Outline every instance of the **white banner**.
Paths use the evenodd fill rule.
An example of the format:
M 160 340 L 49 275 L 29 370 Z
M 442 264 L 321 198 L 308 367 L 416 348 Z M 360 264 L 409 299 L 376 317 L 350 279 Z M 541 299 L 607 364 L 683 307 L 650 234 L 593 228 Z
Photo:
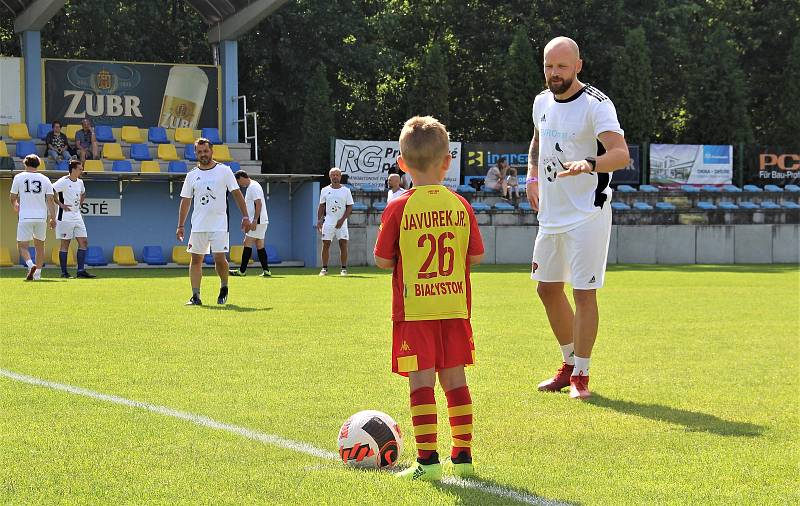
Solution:
M 22 108 L 21 65 L 22 59 L 13 57 L 0 57 L 0 124 L 5 124 L 18 123 L 22 122 Z
M 86 198 L 81 207 L 81 214 L 84 216 L 91 216 L 108 217 L 112 216 L 116 217 L 121 216 L 121 199 L 92 199 Z
M 339 167 L 343 174 L 348 174 L 348 183 L 358 185 L 371 184 L 383 187 L 389 168 L 395 163 L 400 153 L 398 141 L 373 141 L 336 139 L 335 144 L 334 166 Z M 461 142 L 450 142 L 450 148 L 451 162 L 445 177 L 444 185 L 453 188 L 459 185 L 461 165 Z
M 686 145 L 650 144 L 650 183 L 668 186 L 675 186 L 683 184 L 731 184 L 733 176 L 733 150 L 731 145 Z

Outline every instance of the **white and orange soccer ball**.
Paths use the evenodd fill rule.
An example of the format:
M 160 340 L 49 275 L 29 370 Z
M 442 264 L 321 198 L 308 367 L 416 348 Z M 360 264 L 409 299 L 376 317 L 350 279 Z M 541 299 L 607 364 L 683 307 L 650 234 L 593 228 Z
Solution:
M 348 418 L 339 430 L 338 443 L 339 454 L 343 462 L 356 467 L 365 468 L 388 468 L 395 465 L 402 451 L 402 436 L 398 425 L 390 416 L 382 412 L 373 410 L 365 410 L 357 413 Z

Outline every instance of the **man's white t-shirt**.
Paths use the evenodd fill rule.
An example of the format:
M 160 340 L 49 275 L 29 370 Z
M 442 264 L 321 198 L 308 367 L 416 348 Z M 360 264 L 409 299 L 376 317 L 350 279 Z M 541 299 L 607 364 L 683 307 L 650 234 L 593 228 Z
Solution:
M 325 204 L 326 210 L 323 226 L 335 225 L 345 214 L 347 205 L 353 205 L 354 201 L 350 189 L 344 185 L 334 190 L 330 185 L 323 188 L 320 195 L 320 204 Z M 345 221 L 343 227 L 347 222 Z
M 247 212 L 251 222 L 258 224 L 268 224 L 268 216 L 266 207 L 266 203 L 262 186 L 257 182 L 251 179 L 246 191 L 245 198 Z M 261 207 L 260 214 L 257 218 L 255 215 L 255 201 L 261 199 Z
M 51 181 L 41 173 L 24 171 L 14 176 L 11 187 L 10 192 L 12 194 L 18 195 L 20 208 L 18 217 L 19 221 L 46 221 L 48 212 L 47 209 L 47 195 L 53 195 L 54 193 Z
M 58 201 L 70 207 L 70 211 L 66 211 L 59 207 L 58 211 L 57 220 L 62 222 L 83 223 L 80 207 L 81 195 L 85 193 L 85 186 L 83 180 L 79 178 L 74 182 L 68 176 L 64 176 L 55 182 L 53 186 L 54 191 L 57 196 Z
M 214 167 L 204 170 L 196 167 L 187 174 L 181 192 L 181 197 L 194 199 L 193 211 L 191 219 L 191 232 L 228 232 L 228 212 L 227 193 L 239 188 L 233 173 L 227 165 L 217 163 Z
M 570 98 L 559 102 L 549 90 L 543 91 L 535 98 L 533 106 L 533 121 L 539 133 L 539 158 L 538 167 L 540 207 L 538 217 L 541 233 L 562 233 L 573 229 L 600 213 L 603 205 L 610 205 L 611 191 L 609 184 L 612 175 L 604 173 L 592 173 L 563 178 L 556 178 L 558 173 L 564 171 L 563 162 L 582 160 L 605 152 L 597 137 L 604 132 L 614 132 L 624 135 L 617 118 L 615 107 L 609 98 L 591 85 L 587 85 Z
M 398 188 L 395 192 L 391 189 L 390 188 L 387 192 L 387 204 L 393 200 L 395 198 L 396 198 L 405 193 L 406 190 L 402 188 Z

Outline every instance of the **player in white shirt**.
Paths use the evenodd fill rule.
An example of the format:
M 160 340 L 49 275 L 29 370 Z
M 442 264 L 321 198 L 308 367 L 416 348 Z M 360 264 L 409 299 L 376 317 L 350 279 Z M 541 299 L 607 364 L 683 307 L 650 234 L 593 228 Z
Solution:
M 236 180 L 240 187 L 245 187 L 245 201 L 250 222 L 250 226 L 245 235 L 243 251 L 239 269 L 230 269 L 229 274 L 235 276 L 245 276 L 252 253 L 252 246 L 256 246 L 257 254 L 263 270 L 261 277 L 270 277 L 271 273 L 269 269 L 268 260 L 264 241 L 268 223 L 268 217 L 263 189 L 257 181 L 252 180 L 244 170 L 240 170 L 235 173 Z
M 590 355 L 596 338 L 599 318 L 595 289 L 603 286 L 611 227 L 610 188 L 611 172 L 626 167 L 629 161 L 629 152 L 611 100 L 597 89 L 578 80 L 582 65 L 577 44 L 570 38 L 558 37 L 549 42 L 544 49 L 544 73 L 548 89 L 536 96 L 533 107 L 534 134 L 531 142 L 526 187 L 528 199 L 538 213 L 539 227 L 533 253 L 531 278 L 539 281 L 537 291 L 545 307 L 549 322 L 562 351 L 563 364 L 554 377 L 538 384 L 540 391 L 559 391 L 569 385 L 571 398 L 582 399 L 591 396 L 588 388 Z M 572 284 L 575 305 L 574 313 L 564 291 L 564 282 Z
M 339 241 L 341 260 L 341 276 L 347 276 L 348 244 L 349 236 L 347 220 L 351 213 L 354 202 L 349 188 L 341 184 L 342 173 L 339 168 L 333 167 L 329 172 L 331 184 L 321 189 L 318 211 L 318 221 L 317 228 L 321 232 L 323 245 L 322 250 L 322 268 L 319 275 L 324 276 L 328 274 L 328 264 L 331 241 L 335 238 Z
M 250 230 L 250 221 L 248 217 L 244 199 L 232 171 L 229 166 L 214 161 L 212 157 L 212 144 L 208 139 L 199 138 L 194 142 L 198 164 L 185 178 L 181 192 L 181 199 L 176 237 L 181 243 L 185 238 L 184 226 L 193 198 L 194 202 L 191 223 L 192 229 L 189 237 L 187 250 L 191 254 L 190 273 L 192 296 L 185 305 L 201 305 L 200 292 L 204 256 L 210 251 L 213 255 L 216 270 L 221 282 L 217 303 L 221 305 L 227 303 L 229 267 L 225 254 L 229 250 L 228 209 L 227 192 L 231 193 L 243 216 L 241 227 L 242 231 Z
M 37 155 L 32 154 L 25 157 L 23 163 L 25 170 L 14 177 L 12 183 L 10 191 L 11 206 L 18 215 L 17 242 L 20 256 L 28 268 L 26 280 L 38 280 L 41 276 L 41 268 L 45 264 L 44 247 L 46 236 L 47 221 L 49 221 L 51 228 L 55 226 L 54 218 L 55 210 L 52 185 L 49 179 L 37 171 L 42 162 Z M 36 264 L 32 261 L 29 250 L 29 243 L 33 239 L 36 253 Z
M 69 162 L 69 175 L 62 177 L 54 183 L 53 187 L 56 198 L 55 202 L 58 207 L 55 230 L 56 238 L 60 240 L 60 247 L 59 256 L 62 278 L 72 278 L 67 269 L 68 250 L 72 238 L 76 239 L 78 244 L 77 257 L 77 270 L 76 277 L 81 278 L 95 278 L 96 276 L 87 272 L 85 268 L 85 261 L 88 245 L 88 236 L 81 212 L 81 205 L 85 199 L 85 186 L 83 180 L 79 178 L 84 170 L 80 160 L 74 159 Z
M 397 197 L 398 197 L 407 191 L 401 187 L 401 176 L 398 174 L 390 174 L 388 177 L 388 185 L 389 187 L 387 193 L 387 204 Z

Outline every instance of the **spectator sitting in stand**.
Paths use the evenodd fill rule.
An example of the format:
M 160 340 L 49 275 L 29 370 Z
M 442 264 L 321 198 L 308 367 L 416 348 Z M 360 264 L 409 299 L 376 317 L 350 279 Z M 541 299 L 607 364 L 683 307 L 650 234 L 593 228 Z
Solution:
M 56 161 L 63 160 L 68 160 L 71 156 L 68 140 L 66 135 L 61 130 L 61 122 L 57 120 L 52 122 L 52 129 L 47 135 L 45 139 L 47 156 Z

